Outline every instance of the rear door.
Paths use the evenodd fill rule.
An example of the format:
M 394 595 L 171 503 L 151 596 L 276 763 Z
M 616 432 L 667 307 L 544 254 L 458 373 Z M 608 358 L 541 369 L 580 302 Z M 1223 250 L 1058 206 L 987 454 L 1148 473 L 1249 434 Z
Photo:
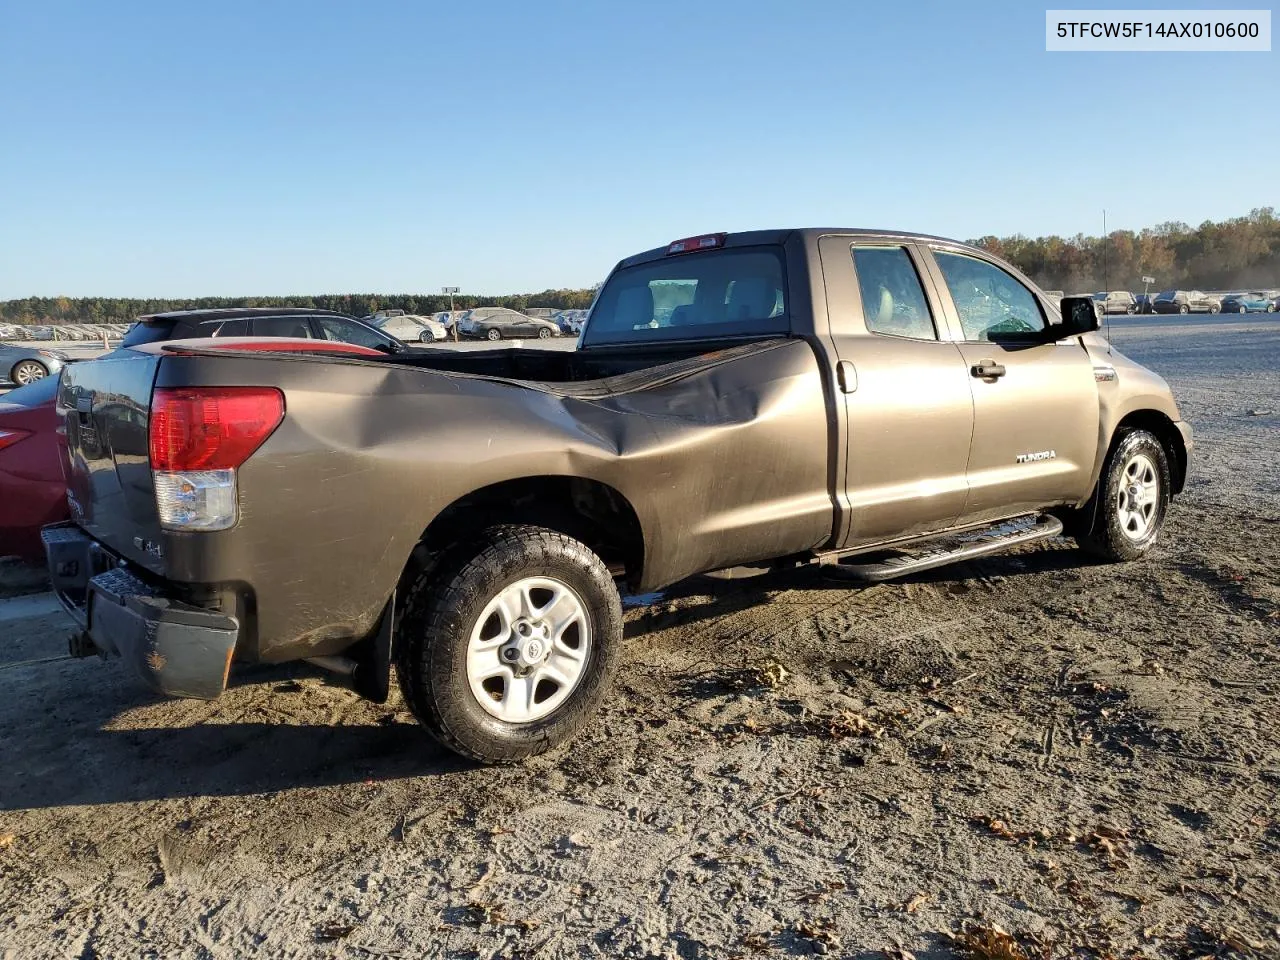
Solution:
M 973 522 L 1010 516 L 1052 504 L 1078 501 L 1088 494 L 1097 444 L 1099 402 L 1092 361 L 1078 338 L 1046 343 L 1018 342 L 1017 337 L 1045 330 L 1049 321 L 1045 303 L 1024 282 L 999 265 L 970 251 L 931 245 L 931 270 L 944 300 L 944 310 L 962 357 L 972 395 L 974 423 L 967 470 L 968 494 L 962 518 Z
M 843 399 L 848 424 L 845 487 L 850 519 L 839 539 L 843 547 L 947 528 L 963 512 L 967 494 L 966 474 L 973 414 L 966 369 L 958 348 L 943 336 L 947 329 L 935 292 L 914 245 L 890 237 L 883 240 L 830 236 L 819 241 L 832 342 L 838 358 L 836 391 Z

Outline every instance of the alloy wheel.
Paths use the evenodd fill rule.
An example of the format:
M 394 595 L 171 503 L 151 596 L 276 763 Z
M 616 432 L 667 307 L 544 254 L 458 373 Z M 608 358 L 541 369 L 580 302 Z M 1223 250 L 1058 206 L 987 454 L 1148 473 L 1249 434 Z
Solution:
M 1121 529 L 1129 540 L 1140 541 L 1147 537 L 1155 522 L 1160 500 L 1159 474 L 1153 460 L 1145 453 L 1136 453 L 1125 463 L 1117 493 L 1117 508 Z
M 19 363 L 13 368 L 12 377 L 14 382 L 21 386 L 30 384 L 42 379 L 48 374 L 47 369 L 41 364 L 35 361 L 27 360 Z
M 516 725 L 541 720 L 560 707 L 582 680 L 591 652 L 592 636 L 584 602 L 576 591 L 560 580 L 547 577 L 525 577 L 504 588 L 483 609 L 472 631 L 467 653 L 467 678 L 472 693 L 485 711 L 497 719 Z

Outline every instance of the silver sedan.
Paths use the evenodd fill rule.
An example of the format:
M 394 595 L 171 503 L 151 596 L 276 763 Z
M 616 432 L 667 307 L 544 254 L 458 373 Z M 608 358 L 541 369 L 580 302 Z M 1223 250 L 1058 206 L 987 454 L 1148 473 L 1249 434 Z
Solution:
M 0 343 L 0 379 L 6 379 L 20 386 L 35 382 L 49 375 L 56 375 L 69 358 L 62 352 L 25 344 Z

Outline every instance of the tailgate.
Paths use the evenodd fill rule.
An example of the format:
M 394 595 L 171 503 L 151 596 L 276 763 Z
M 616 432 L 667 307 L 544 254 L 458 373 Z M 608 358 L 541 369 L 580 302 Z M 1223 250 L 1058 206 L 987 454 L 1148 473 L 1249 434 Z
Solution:
M 69 451 L 68 499 L 72 518 L 96 539 L 123 556 L 157 573 L 164 573 L 160 550 L 161 535 L 149 459 L 149 407 L 159 356 L 124 349 L 107 358 L 68 365 L 63 371 L 58 398 L 58 415 L 65 424 Z

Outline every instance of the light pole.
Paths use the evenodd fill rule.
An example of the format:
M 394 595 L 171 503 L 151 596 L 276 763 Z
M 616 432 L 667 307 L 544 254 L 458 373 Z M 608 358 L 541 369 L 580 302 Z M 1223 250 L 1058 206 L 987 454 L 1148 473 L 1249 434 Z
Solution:
M 456 323 L 453 322 L 454 296 L 460 292 L 460 288 L 456 286 L 441 286 L 442 293 L 449 297 L 449 314 L 450 324 L 453 334 L 453 338 L 455 342 L 458 340 L 458 333 Z

